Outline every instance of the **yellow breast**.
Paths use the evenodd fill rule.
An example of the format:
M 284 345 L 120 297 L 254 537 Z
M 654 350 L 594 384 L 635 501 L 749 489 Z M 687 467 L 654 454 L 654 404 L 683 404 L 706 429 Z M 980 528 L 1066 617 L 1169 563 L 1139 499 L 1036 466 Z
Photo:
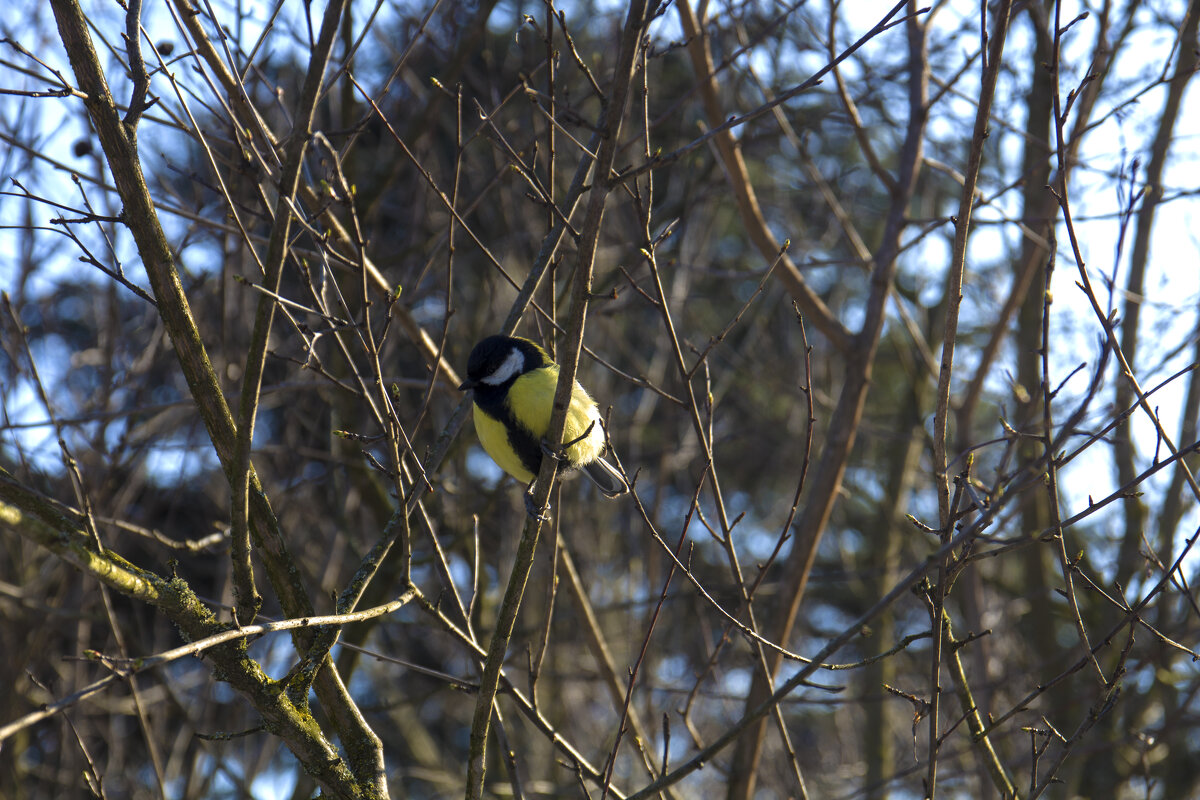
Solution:
M 539 442 L 546 437 L 553 408 L 553 397 L 559 372 L 555 367 L 531 371 L 519 377 L 510 388 L 508 394 L 508 407 L 516 422 L 523 427 Z M 604 453 L 604 434 L 597 405 L 580 384 L 576 381 L 569 407 L 562 443 L 575 442 L 565 451 L 570 467 L 577 467 L 594 461 Z M 511 446 L 507 430 L 502 422 L 489 416 L 476 406 L 474 410 L 474 424 L 482 446 L 503 470 L 523 483 L 530 483 L 536 477 Z
M 534 474 L 527 469 L 508 441 L 508 433 L 503 423 L 489 416 L 476 405 L 473 410 L 473 419 L 477 435 L 483 448 L 504 471 L 523 483 L 528 484 L 534 480 Z

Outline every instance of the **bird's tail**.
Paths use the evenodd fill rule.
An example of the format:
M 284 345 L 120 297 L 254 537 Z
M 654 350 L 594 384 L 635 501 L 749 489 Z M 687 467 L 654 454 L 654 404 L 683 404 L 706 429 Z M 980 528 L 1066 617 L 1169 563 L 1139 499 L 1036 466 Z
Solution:
M 627 492 L 629 488 L 625 480 L 615 467 L 603 458 L 599 458 L 581 467 L 585 474 L 592 480 L 603 494 L 611 498 L 617 497 Z

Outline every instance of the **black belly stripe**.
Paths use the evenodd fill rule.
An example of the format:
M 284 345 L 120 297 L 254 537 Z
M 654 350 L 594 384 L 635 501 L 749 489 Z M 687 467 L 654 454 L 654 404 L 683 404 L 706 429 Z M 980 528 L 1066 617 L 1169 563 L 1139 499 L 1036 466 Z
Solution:
M 525 426 L 515 419 L 503 401 L 504 390 L 490 390 L 479 386 L 475 390 L 475 402 L 484 413 L 504 425 L 509 443 L 517 454 L 525 468 L 536 476 L 540 470 L 542 454 L 541 443 Z

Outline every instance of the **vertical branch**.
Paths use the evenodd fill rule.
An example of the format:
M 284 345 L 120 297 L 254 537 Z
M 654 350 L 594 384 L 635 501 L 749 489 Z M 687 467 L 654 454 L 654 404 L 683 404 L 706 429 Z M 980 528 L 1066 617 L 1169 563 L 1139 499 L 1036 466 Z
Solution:
M 1174 539 L 1184 512 L 1182 493 L 1184 486 L 1184 472 L 1177 468 L 1172 471 L 1170 483 L 1164 496 L 1158 517 L 1158 534 L 1159 560 L 1168 564 L 1173 561 Z M 1198 337 L 1193 348 L 1191 359 L 1192 364 L 1180 422 L 1179 441 L 1187 445 L 1197 441 L 1200 418 L 1200 337 Z
M 947 424 L 950 407 L 950 383 L 952 378 L 967 247 L 979 174 L 985 144 L 989 136 L 988 125 L 1010 19 L 1011 0 L 1002 0 L 997 9 L 989 42 L 987 64 L 983 71 L 975 121 L 964 173 L 963 188 L 957 215 L 953 218 L 955 233 L 945 291 L 946 315 L 943 334 L 942 355 L 938 381 L 933 437 L 933 450 L 941 529 L 944 537 L 949 532 L 949 485 L 946 473 L 947 459 Z
M 1114 325 L 1100 303 L 1093 286 L 1075 227 L 1070 204 L 1065 135 L 1066 116 L 1063 109 L 1060 93 L 1061 39 L 1069 26 L 1063 27 L 1059 24 L 1061 15 L 1061 0 L 1055 0 L 1055 31 L 1051 69 L 1054 105 L 1054 129 L 1057 147 L 1058 174 L 1053 189 L 1055 198 L 1063 215 L 1064 224 L 1079 279 L 1078 283 L 1119 362 L 1123 379 L 1128 382 L 1136 398 L 1136 405 L 1152 424 L 1159 439 L 1172 456 L 1179 456 L 1179 450 L 1172 437 L 1165 429 L 1156 411 L 1150 404 L 1132 365 L 1121 348 Z M 1178 465 L 1193 496 L 1200 500 L 1200 487 L 1186 461 L 1179 459 Z
M 1016 798 L 1016 792 L 1012 780 L 996 752 L 983 720 L 983 716 L 973 695 L 960 655 L 960 650 L 967 642 L 955 639 L 949 613 L 943 611 L 939 625 L 944 641 L 946 663 L 963 713 L 977 750 L 981 755 L 984 765 L 996 788 L 1004 799 Z
M 1052 531 L 1057 542 L 1060 566 L 1063 577 L 1065 597 L 1070 606 L 1075 626 L 1082 646 L 1097 674 L 1101 685 L 1108 681 L 1094 653 L 1080 611 L 1074 585 L 1073 573 L 1076 567 L 1068 555 L 1066 542 L 1062 524 L 1058 485 L 1058 466 L 1054 446 L 1052 405 L 1054 397 L 1050 381 L 1050 313 L 1052 297 L 1050 289 L 1054 266 L 1056 262 L 1056 239 L 1051 237 L 1051 257 L 1045 273 L 1045 282 L 1043 288 L 1043 321 L 1041 327 L 1041 343 L 1040 352 L 1043 372 L 1040 391 L 1043 415 L 1041 440 L 1044 448 L 1046 502 Z
M 264 285 L 269 293 L 260 295 L 246 360 L 237 423 L 237 440 L 231 481 L 233 510 L 232 553 L 239 621 L 245 624 L 252 621 L 262 601 L 254 587 L 252 570 L 249 561 L 249 521 L 250 457 L 264 365 L 284 263 L 287 258 L 293 210 L 304 155 L 308 145 L 317 101 L 346 0 L 330 0 L 325 12 L 318 40 L 314 48 L 293 120 L 293 126 L 281 175 L 265 264 Z
M 795 542 L 779 580 L 784 592 L 775 615 L 776 623 L 769 640 L 784 643 L 791 635 L 817 554 L 817 550 L 836 502 L 862 417 L 883 324 L 887 300 L 895 276 L 900 248 L 900 236 L 907 222 L 908 207 L 921 168 L 925 128 L 928 117 L 927 27 L 920 21 L 915 1 L 910 3 L 905 25 L 908 45 L 908 121 L 888 210 L 883 222 L 881 240 L 873 255 L 869 294 L 866 300 L 863 327 L 854 337 L 854 345 L 846 361 L 846 374 L 835 408 L 831 415 L 824 450 L 813 470 L 806 503 L 797 522 Z M 764 726 L 758 722 L 753 731 L 740 742 L 734 758 L 736 793 L 731 788 L 730 800 L 749 800 L 753 793 L 753 779 L 761 755 Z M 756 675 L 746 702 L 746 709 L 756 708 L 770 693 L 770 687 Z
M 613 172 L 622 122 L 645 26 L 654 13 L 657 2 L 639 0 L 631 4 L 622 33 L 619 52 L 599 129 L 601 140 L 593 170 L 593 185 L 579 239 L 579 263 L 574 275 L 571 307 L 563 346 L 557 354 L 560 371 L 547 438 L 552 443 L 561 443 L 581 348 L 595 257 L 607 197 L 617 182 Z M 531 504 L 539 513 L 526 520 L 482 675 L 472 723 L 466 792 L 468 800 L 482 797 L 486 763 L 486 746 L 500 673 L 531 566 L 549 496 L 557 477 L 557 459 L 544 457 L 534 486 Z
M 141 48 L 140 23 L 142 0 L 129 0 L 126 16 L 126 30 L 123 34 L 129 59 L 130 74 L 133 84 L 127 111 L 122 121 L 131 141 L 136 143 L 136 129 L 141 116 L 152 105 L 147 99 L 150 82 Z
M 985 28 L 981 48 L 988 54 L 983 69 L 975 122 L 964 175 L 963 188 L 955 224 L 955 235 L 945 291 L 946 312 L 933 433 L 933 459 L 940 520 L 939 533 L 943 545 L 951 538 L 953 531 L 948 478 L 946 445 L 948 416 L 950 408 L 950 384 L 952 376 L 967 246 L 978 178 L 996 84 L 1002 62 L 1011 8 L 1011 0 L 1000 0 L 989 42 Z M 932 627 L 934 634 L 930 657 L 930 679 L 929 750 L 926 789 L 930 800 L 936 796 L 943 633 L 942 619 L 947 585 L 948 552 L 939 562 L 937 583 L 934 588 Z
M 1137 368 L 1140 313 L 1156 211 L 1163 195 L 1163 173 L 1178 120 L 1184 91 L 1197 69 L 1197 31 L 1200 18 L 1200 1 L 1190 0 L 1185 14 L 1175 72 L 1168 84 L 1167 94 L 1152 144 L 1145 175 L 1145 188 L 1137 215 L 1125 291 L 1120 333 L 1120 346 L 1130 366 Z M 1138 550 L 1146 528 L 1147 507 L 1139 497 L 1129 497 L 1123 504 L 1125 523 L 1115 580 L 1124 586 L 1141 565 Z M 1127 484 L 1137 473 L 1136 452 L 1132 439 L 1132 426 L 1127 423 L 1124 434 L 1114 437 L 1114 449 L 1119 485 Z M 1119 380 L 1115 389 L 1115 404 L 1118 409 L 1128 408 L 1134 401 L 1133 387 L 1127 382 Z
M 170 337 L 182 371 L 217 454 L 228 477 L 232 478 L 237 436 L 236 427 L 182 287 L 170 244 L 167 240 L 142 173 L 137 150 L 120 119 L 77 0 L 52 0 L 51 4 L 65 48 L 82 91 L 86 94 L 85 106 L 104 151 L 124 212 L 122 219 L 131 231 L 154 294 L 157 310 Z M 288 566 L 289 557 L 272 508 L 250 467 L 250 511 L 252 532 L 261 537 L 266 547 L 263 562 L 287 613 L 298 617 L 312 610 L 296 572 Z
M 554 228 L 557 191 L 556 183 L 557 159 L 557 99 L 556 95 L 558 56 L 554 44 L 554 32 L 557 20 L 553 0 L 546 0 L 545 36 L 547 73 L 546 78 L 546 109 L 549 119 L 546 128 L 546 176 L 544 181 L 546 196 L 546 224 L 548 231 Z M 556 258 L 549 265 L 551 279 L 547 282 L 548 290 L 547 305 L 551 323 L 557 326 L 557 292 L 556 267 L 558 262 Z M 554 359 L 556 342 L 551 338 L 550 356 Z M 564 37 L 570 36 L 563 24 Z

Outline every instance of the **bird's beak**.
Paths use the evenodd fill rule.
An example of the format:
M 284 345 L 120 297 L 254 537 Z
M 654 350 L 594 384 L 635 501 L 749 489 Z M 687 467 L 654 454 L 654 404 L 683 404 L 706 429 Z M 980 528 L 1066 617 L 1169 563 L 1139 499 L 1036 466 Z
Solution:
M 460 384 L 458 388 L 461 392 L 469 389 L 474 389 L 478 384 L 478 382 L 473 380 L 468 379 Z

